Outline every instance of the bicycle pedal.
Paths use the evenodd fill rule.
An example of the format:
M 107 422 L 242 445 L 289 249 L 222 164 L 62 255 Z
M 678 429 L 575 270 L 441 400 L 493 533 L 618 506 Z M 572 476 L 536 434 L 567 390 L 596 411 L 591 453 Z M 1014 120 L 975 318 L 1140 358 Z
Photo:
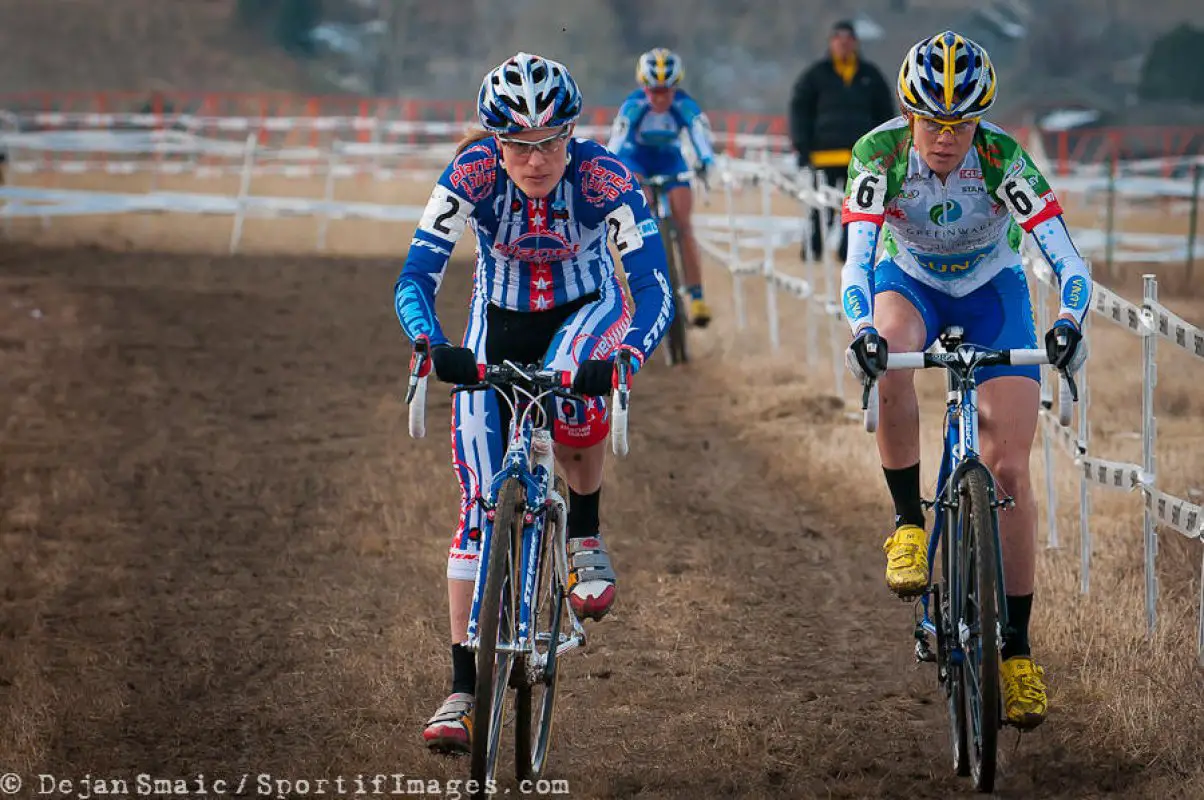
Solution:
M 1009 496 L 995 501 L 993 504 L 993 508 L 1011 509 L 1015 507 L 1015 503 L 1014 498 Z

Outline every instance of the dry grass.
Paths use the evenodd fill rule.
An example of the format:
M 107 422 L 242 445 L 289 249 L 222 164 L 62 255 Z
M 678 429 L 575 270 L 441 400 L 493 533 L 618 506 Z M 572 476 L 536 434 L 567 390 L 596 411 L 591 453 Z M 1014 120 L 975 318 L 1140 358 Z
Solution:
M 332 234 L 332 248 L 385 251 L 388 260 L 308 259 L 313 221 L 248 224 L 248 247 L 296 254 L 230 259 L 149 252 L 147 242 L 220 252 L 229 221 L 145 218 L 20 225 L 16 232 L 46 242 L 87 242 L 98 236 L 129 251 L 11 249 L 0 266 L 7 296 L 0 352 L 6 376 L 1 537 L 5 544 L 4 708 L 10 724 L 0 751 L 17 770 L 161 768 L 227 770 L 245 764 L 286 774 L 402 770 L 412 775 L 462 777 L 465 764 L 430 759 L 417 744 L 417 728 L 447 687 L 443 550 L 454 518 L 455 490 L 438 421 L 449 413 L 445 395 L 431 392 L 431 437 L 408 441 L 398 389 L 406 357 L 387 297 L 409 234 L 405 226 Z M 882 588 L 880 543 L 890 516 L 873 443 L 834 392 L 825 339 L 813 364 L 805 361 L 805 318 L 793 300 L 781 297 L 783 352 L 767 354 L 763 286 L 747 280 L 750 330 L 735 331 L 730 314 L 731 279 L 711 268 L 708 287 L 721 318 L 694 336 L 696 363 L 672 374 L 656 363 L 641 377 L 633 410 L 632 457 L 610 467 L 603 513 L 622 580 L 620 605 L 566 672 L 553 777 L 568 777 L 581 797 L 950 796 L 964 788 L 947 770 L 942 715 L 931 670 L 911 665 L 911 611 Z M 1006 753 L 1001 794 L 1014 797 L 1197 796 L 1204 778 L 1191 749 L 1204 733 L 1193 636 L 1199 548 L 1166 532 L 1160 557 L 1162 626 L 1152 643 L 1143 641 L 1140 506 L 1137 496 L 1094 491 L 1092 595 L 1077 595 L 1076 476 L 1058 456 L 1063 551 L 1042 551 L 1034 639 L 1055 695 L 1050 723 Z M 1093 452 L 1108 458 L 1136 459 L 1138 342 L 1101 320 L 1092 331 Z M 1193 365 L 1162 348 L 1160 473 L 1166 489 L 1185 494 L 1199 470 L 1201 447 Z M 926 417 L 925 473 L 934 479 L 941 380 L 920 377 Z M 468 271 L 455 264 L 441 302 L 449 330 L 460 330 Z M 1204 303 L 1169 300 L 1186 319 L 1204 319 Z M 425 186 L 395 193 L 421 203 Z

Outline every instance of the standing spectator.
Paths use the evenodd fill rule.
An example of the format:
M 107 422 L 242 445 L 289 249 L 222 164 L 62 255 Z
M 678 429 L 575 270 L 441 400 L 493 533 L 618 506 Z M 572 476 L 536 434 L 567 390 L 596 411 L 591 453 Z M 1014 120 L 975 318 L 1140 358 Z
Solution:
M 829 39 L 829 56 L 813 64 L 800 75 L 793 88 L 789 114 L 792 141 L 800 167 L 812 169 L 824 175 L 829 185 L 841 184 L 846 180 L 852 145 L 866 133 L 896 115 L 890 90 L 880 71 L 872 64 L 860 59 L 858 38 L 851 22 L 841 20 L 833 26 Z M 829 211 L 823 224 L 817 209 L 812 215 L 811 254 L 818 259 L 820 252 L 820 225 L 830 225 L 834 212 Z M 842 228 L 839 253 L 842 262 L 846 255 L 846 239 Z M 807 246 L 804 241 L 804 259 Z

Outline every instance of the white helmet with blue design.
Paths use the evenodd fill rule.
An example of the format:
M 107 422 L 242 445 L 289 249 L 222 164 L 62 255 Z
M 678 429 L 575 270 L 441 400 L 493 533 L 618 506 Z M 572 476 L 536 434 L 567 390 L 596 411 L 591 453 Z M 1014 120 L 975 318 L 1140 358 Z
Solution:
M 583 103 L 578 86 L 563 64 L 537 55 L 520 52 L 490 71 L 485 77 L 480 89 L 478 101 L 478 115 L 481 126 L 492 133 L 507 134 L 530 129 L 557 127 L 573 122 L 580 116 Z
M 920 41 L 909 50 L 900 69 L 897 85 L 898 98 L 905 109 L 922 116 L 946 119 L 970 119 L 983 116 L 995 102 L 997 85 L 995 70 L 985 49 L 970 39 L 952 31 L 945 31 Z

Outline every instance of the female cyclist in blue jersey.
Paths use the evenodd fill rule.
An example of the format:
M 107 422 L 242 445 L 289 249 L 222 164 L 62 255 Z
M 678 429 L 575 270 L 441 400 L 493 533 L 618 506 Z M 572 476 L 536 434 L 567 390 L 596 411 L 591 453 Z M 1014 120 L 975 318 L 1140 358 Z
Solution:
M 696 101 L 679 86 L 684 76 L 682 60 L 678 55 L 664 48 L 656 48 L 640 56 L 637 62 L 636 76 L 642 88 L 634 91 L 621 106 L 613 123 L 608 149 L 617 154 L 639 178 L 676 175 L 689 169 L 681 151 L 680 132 L 687 131 L 699 161 L 698 171 L 703 180 L 714 160 L 714 153 L 708 121 Z M 693 197 L 689 185 L 683 182 L 666 183 L 670 208 L 681 242 L 685 289 L 690 297 L 690 322 L 701 327 L 709 323 L 712 315 L 704 297 L 699 248 L 692 229 L 691 218 Z
M 636 371 L 659 343 L 673 317 L 666 254 L 643 194 L 628 168 L 600 144 L 571 135 L 583 105 L 578 86 L 561 63 L 521 52 L 486 74 L 479 93 L 478 116 L 483 130 L 465 140 L 437 182 L 419 222 L 395 290 L 395 309 L 410 341 L 428 340 L 436 377 L 453 385 L 479 382 L 478 365 L 511 361 L 575 371 L 574 390 L 589 402 L 560 404 L 554 432 L 557 460 L 570 488 L 568 534 L 570 603 L 578 616 L 601 620 L 615 599 L 615 573 L 599 531 L 599 503 L 608 415 L 602 397 L 611 391 L 616 351 L 630 350 Z M 469 752 L 476 662 L 464 643 L 484 519 L 475 498 L 489 487 L 502 458 L 510 409 L 491 392 L 455 395 L 453 429 L 454 466 L 462 493 L 459 520 L 449 552 L 448 575 L 452 655 L 451 693 L 423 730 L 428 747 L 442 752 Z M 467 226 L 476 234 L 477 254 L 469 318 L 461 346 L 450 344 L 435 313 L 435 300 L 453 249 Z M 621 255 L 635 309 L 628 308 L 606 242 L 611 234 Z
M 901 66 L 896 89 L 904 113 L 863 136 L 853 148 L 843 212 L 850 242 L 842 277 L 843 306 L 854 336 L 846 358 L 856 377 L 880 377 L 880 422 L 877 436 L 885 477 L 895 508 L 895 531 L 885 544 L 887 585 L 902 597 L 916 596 L 926 588 L 928 568 L 920 483 L 919 413 L 913 371 L 884 372 L 887 347 L 899 352 L 926 350 L 948 325 L 961 326 L 967 342 L 997 349 L 1037 347 L 1032 304 L 1018 249 L 1024 232 L 1031 235 L 1060 280 L 1060 315 L 1044 340 L 1054 366 L 1075 372 L 1088 354 L 1079 330 L 1090 303 L 1091 275 L 1069 236 L 1057 198 L 1022 147 L 1000 128 L 981 120 L 996 97 L 996 75 L 986 51 L 974 42 L 949 30 L 913 45 Z M 1036 503 L 1028 470 L 1039 410 L 1039 367 L 1001 366 L 979 370 L 982 457 L 1016 507 L 1000 512 L 1008 631 L 1004 631 L 1002 676 L 1006 719 L 1021 728 L 1036 726 L 1045 718 L 1048 704 L 1042 671 L 1031 658 L 1028 631 L 1035 575 Z M 881 229 L 885 228 L 882 259 L 873 263 Z

